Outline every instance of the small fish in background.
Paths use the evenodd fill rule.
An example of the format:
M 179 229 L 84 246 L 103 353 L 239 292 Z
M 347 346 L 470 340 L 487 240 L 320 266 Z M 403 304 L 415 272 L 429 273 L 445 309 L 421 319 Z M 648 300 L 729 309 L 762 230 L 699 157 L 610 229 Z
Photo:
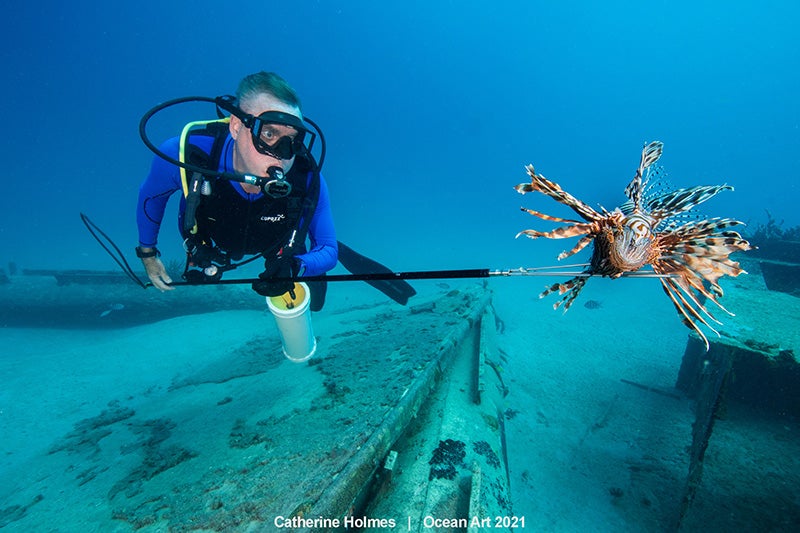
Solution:
M 590 299 L 584 303 L 584 307 L 588 309 L 593 310 L 602 308 L 602 303 L 599 301 Z
M 451 286 L 447 283 L 441 282 L 436 284 L 437 287 L 444 290 L 448 290 L 450 287 Z
M 125 306 L 123 304 L 119 303 L 114 303 L 109 306 L 109 308 L 102 312 L 99 316 L 102 318 L 107 316 L 113 312 L 114 311 L 118 311 L 123 310 Z

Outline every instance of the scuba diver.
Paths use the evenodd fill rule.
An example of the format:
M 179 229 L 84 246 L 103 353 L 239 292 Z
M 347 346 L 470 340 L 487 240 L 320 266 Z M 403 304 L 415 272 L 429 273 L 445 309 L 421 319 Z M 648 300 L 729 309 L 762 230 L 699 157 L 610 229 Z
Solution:
M 153 286 L 162 291 L 174 289 L 157 247 L 159 231 L 169 197 L 178 190 L 183 189 L 179 211 L 179 224 L 187 256 L 183 278 L 191 284 L 216 282 L 227 271 L 260 257 L 264 258 L 265 269 L 252 284 L 253 290 L 263 296 L 278 296 L 291 291 L 294 285 L 290 278 L 322 275 L 336 265 L 339 253 L 327 185 L 319 171 L 324 155 L 324 140 L 318 127 L 302 115 L 299 97 L 291 86 L 275 73 L 259 72 L 242 78 L 235 96 L 218 97 L 215 101 L 218 108 L 229 113 L 229 117 L 187 125 L 181 136 L 168 139 L 158 149 L 163 157 L 155 156 L 150 171 L 140 188 L 137 207 L 138 244 L 136 251 Z M 318 133 L 322 147 L 319 165 L 310 152 Z M 321 307 L 324 296 L 324 283 L 321 296 L 313 293 L 312 309 Z M 173 164 L 177 160 L 186 166 Z

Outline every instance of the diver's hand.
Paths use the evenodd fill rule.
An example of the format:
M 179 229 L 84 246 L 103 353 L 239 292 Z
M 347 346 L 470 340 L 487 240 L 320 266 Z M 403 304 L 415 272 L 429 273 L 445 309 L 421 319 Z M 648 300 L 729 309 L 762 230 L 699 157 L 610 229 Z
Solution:
M 164 265 L 160 259 L 156 256 L 152 257 L 142 258 L 142 262 L 146 271 L 148 277 L 154 287 L 163 292 L 170 290 L 174 290 L 174 287 L 167 285 L 173 281 L 168 274 Z
M 252 289 L 259 294 L 263 296 L 270 297 L 279 296 L 292 291 L 294 287 L 294 282 L 289 279 L 285 279 L 280 281 L 274 278 L 296 278 L 300 270 L 300 262 L 292 257 L 279 257 L 271 261 L 265 262 L 265 271 L 259 274 L 259 280 L 252 284 Z

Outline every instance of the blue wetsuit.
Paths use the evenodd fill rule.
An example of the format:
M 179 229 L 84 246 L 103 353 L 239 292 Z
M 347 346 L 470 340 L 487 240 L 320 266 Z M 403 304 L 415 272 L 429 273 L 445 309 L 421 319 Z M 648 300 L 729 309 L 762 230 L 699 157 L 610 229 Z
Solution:
M 140 247 L 155 247 L 166 205 L 170 196 L 182 188 L 179 168 L 157 156 L 153 160 L 150 171 L 140 188 L 137 209 L 137 220 Z M 308 227 L 310 246 L 309 251 L 295 256 L 301 263 L 303 275 L 311 276 L 322 274 L 335 266 L 338 259 L 338 249 L 327 185 L 324 179 L 320 175 L 319 196 L 315 211 Z M 233 171 L 233 139 L 228 135 L 222 147 L 218 170 L 229 172 Z M 246 193 L 238 182 L 224 182 L 220 180 L 216 185 L 232 188 L 242 198 L 238 202 L 253 205 L 264 198 L 263 193 L 251 194 Z M 164 142 L 159 148 L 167 155 L 178 160 L 179 138 L 175 137 Z M 213 143 L 213 137 L 203 136 L 192 137 L 192 142 L 208 154 Z M 182 193 L 179 211 L 179 228 L 182 227 L 185 208 L 185 199 Z M 268 243 L 261 245 L 262 249 L 268 249 L 276 245 L 281 246 L 287 243 Z M 261 221 L 281 218 L 277 217 L 262 217 Z M 243 219 L 241 225 L 248 224 L 247 219 Z M 257 253 L 249 249 L 248 254 Z

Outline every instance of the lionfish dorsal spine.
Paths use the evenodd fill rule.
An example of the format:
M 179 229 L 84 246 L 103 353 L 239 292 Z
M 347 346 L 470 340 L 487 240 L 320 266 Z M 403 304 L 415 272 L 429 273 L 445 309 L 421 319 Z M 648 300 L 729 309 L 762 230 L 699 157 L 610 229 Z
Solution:
M 653 198 L 646 202 L 646 207 L 655 218 L 662 219 L 687 211 L 717 195 L 719 193 L 726 190 L 733 190 L 733 187 L 726 184 L 721 185 L 707 186 L 697 186 L 689 188 L 674 190 Z
M 644 145 L 642 152 L 639 166 L 633 179 L 628 185 L 625 190 L 625 194 L 633 204 L 634 211 L 641 211 L 642 196 L 644 187 L 643 179 L 646 169 L 656 162 L 661 156 L 663 148 L 663 143 L 659 141 L 654 141 Z

